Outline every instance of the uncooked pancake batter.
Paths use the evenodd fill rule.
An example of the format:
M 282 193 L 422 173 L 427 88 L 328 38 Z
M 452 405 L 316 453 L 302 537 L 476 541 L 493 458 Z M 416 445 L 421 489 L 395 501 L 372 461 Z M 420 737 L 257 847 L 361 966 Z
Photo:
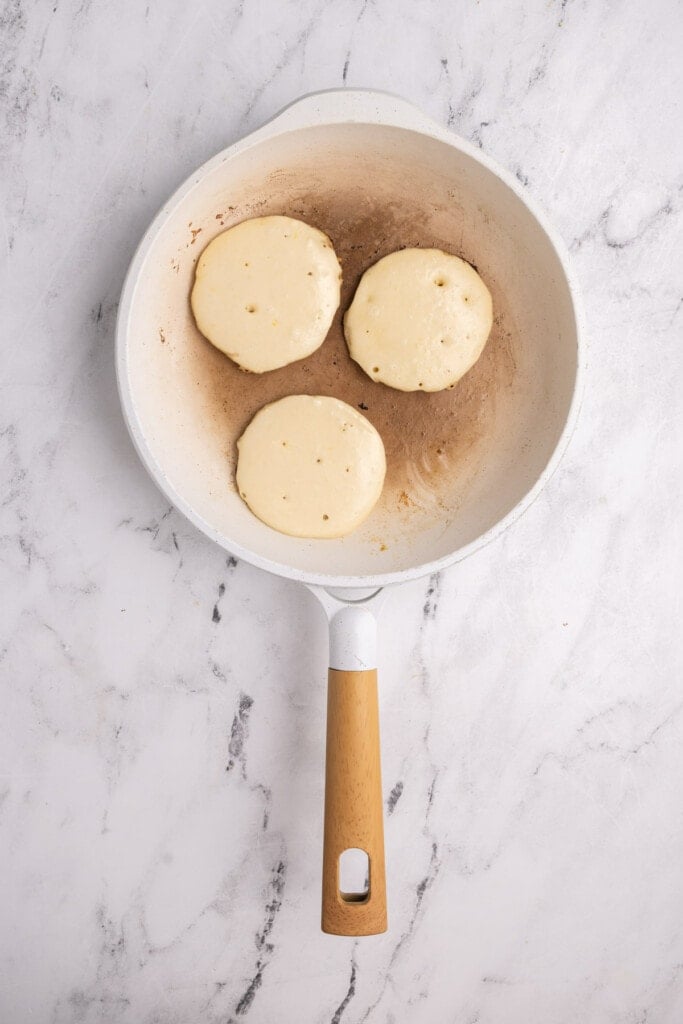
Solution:
M 362 277 L 344 320 L 344 331 L 351 356 L 371 378 L 398 390 L 434 392 L 454 386 L 471 368 L 478 359 L 490 334 L 493 321 L 491 296 L 485 284 L 471 265 L 458 257 L 436 249 L 411 248 L 389 254 L 369 268 Z
M 253 418 L 237 443 L 238 455 L 236 478 L 239 493 L 254 514 L 269 526 L 291 536 L 311 538 L 335 538 L 349 533 L 364 521 L 375 505 L 382 491 L 386 468 L 384 446 L 378 432 L 361 413 L 334 397 L 292 395 L 264 407 Z
M 215 346 L 245 370 L 260 373 L 282 367 L 308 356 L 323 344 L 340 301 L 341 269 L 329 238 L 319 230 L 301 221 L 285 216 L 269 216 L 245 220 L 214 238 L 205 249 L 198 262 L 191 297 L 191 305 L 198 329 Z

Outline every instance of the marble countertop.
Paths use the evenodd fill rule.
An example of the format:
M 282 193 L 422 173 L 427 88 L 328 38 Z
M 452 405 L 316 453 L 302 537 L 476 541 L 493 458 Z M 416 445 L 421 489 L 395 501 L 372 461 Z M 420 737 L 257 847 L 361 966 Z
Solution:
M 287 3 L 28 3 L 15 0 L 2 13 L 3 323 L 0 447 L 2 452 L 0 670 L 0 1020 L 5 1024 L 300 1022 L 426 1024 L 678 1024 L 683 1018 L 683 707 L 680 632 L 681 375 L 682 9 L 673 1 L 586 4 L 577 0 L 448 4 L 377 0 Z M 390 932 L 358 941 L 324 936 L 319 929 L 326 651 L 325 617 L 307 590 L 229 559 L 173 510 L 152 484 L 131 447 L 119 410 L 113 370 L 113 330 L 123 276 L 136 244 L 157 208 L 194 167 L 305 92 L 344 85 L 382 88 L 404 95 L 513 171 L 547 212 L 571 249 L 589 324 L 587 388 L 579 426 L 557 475 L 521 521 L 492 545 L 441 576 L 392 591 L 381 624 L 381 687 Z

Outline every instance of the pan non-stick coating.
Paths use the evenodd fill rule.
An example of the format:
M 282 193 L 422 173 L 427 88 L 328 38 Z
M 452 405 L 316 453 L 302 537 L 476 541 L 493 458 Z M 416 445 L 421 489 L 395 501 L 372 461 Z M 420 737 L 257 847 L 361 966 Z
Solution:
M 196 523 L 228 549 L 267 568 L 314 582 L 359 585 L 415 576 L 466 553 L 522 505 L 541 479 L 564 431 L 575 388 L 578 361 L 576 321 L 569 287 L 554 244 L 514 190 L 472 156 L 447 142 L 397 127 L 340 123 L 263 136 L 256 144 L 214 161 L 185 186 L 150 230 L 134 265 L 119 329 L 119 368 L 124 405 L 138 449 L 162 488 Z M 342 304 L 325 344 L 310 358 L 265 376 L 244 374 L 200 336 L 187 303 L 197 257 L 215 234 L 244 218 L 279 212 L 303 219 L 330 234 L 344 273 Z M 282 536 L 257 521 L 238 497 L 234 484 L 235 441 L 254 412 L 267 402 L 291 393 L 334 394 L 363 411 L 383 435 L 388 459 L 387 481 L 381 501 L 366 523 L 351 536 L 335 541 L 305 541 Z M 362 272 L 384 254 L 404 246 L 437 246 L 473 262 L 493 293 L 495 325 L 483 357 L 455 389 L 435 395 L 398 393 L 369 380 L 347 355 L 340 320 Z

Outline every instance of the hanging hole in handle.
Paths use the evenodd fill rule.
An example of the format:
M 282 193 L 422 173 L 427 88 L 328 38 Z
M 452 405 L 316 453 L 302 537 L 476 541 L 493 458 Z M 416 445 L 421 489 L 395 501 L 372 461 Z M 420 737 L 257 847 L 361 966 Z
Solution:
M 364 902 L 369 898 L 370 888 L 370 866 L 368 854 L 364 850 L 357 848 L 350 848 L 345 850 L 340 854 L 338 875 L 339 881 L 339 894 L 342 900 L 349 903 L 357 903 Z

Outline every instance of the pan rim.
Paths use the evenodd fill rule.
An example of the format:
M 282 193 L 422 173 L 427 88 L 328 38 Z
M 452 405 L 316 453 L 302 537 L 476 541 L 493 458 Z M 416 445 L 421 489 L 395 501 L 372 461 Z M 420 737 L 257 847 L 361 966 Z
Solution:
M 436 573 L 470 556 L 496 539 L 529 509 L 554 474 L 575 430 L 583 397 L 585 370 L 584 322 L 578 287 L 564 242 L 533 198 L 525 194 L 516 178 L 480 150 L 448 129 L 443 128 L 402 98 L 377 90 L 336 90 L 332 89 L 308 94 L 285 107 L 262 127 L 225 148 L 190 174 L 163 205 L 146 230 L 135 251 L 125 278 L 118 310 L 115 335 L 115 354 L 117 386 L 125 422 L 134 447 L 143 465 L 159 489 L 190 522 L 229 554 L 276 575 L 311 585 L 343 589 L 387 586 L 416 579 Z M 567 285 L 576 339 L 576 357 L 572 395 L 563 429 L 545 465 L 532 486 L 503 518 L 470 542 L 436 559 L 400 570 L 358 575 L 341 575 L 309 571 L 268 558 L 228 537 L 203 518 L 172 484 L 149 446 L 135 407 L 128 370 L 128 330 L 135 292 L 146 257 L 161 228 L 189 192 L 218 165 L 266 139 L 307 127 L 320 127 L 344 124 L 378 125 L 413 131 L 451 146 L 484 167 L 512 191 L 540 227 L 555 252 Z M 366 116 L 327 120 L 316 111 L 315 102 L 321 99 L 323 106 L 339 99 L 350 112 L 355 101 Z M 311 108 L 305 120 L 293 126 L 287 123 L 287 114 L 305 103 Z M 367 115 L 367 105 L 377 102 L 389 106 L 389 112 Z M 413 116 L 406 120 L 404 110 L 410 111 Z M 391 103 L 397 103 L 396 111 L 391 111 Z

